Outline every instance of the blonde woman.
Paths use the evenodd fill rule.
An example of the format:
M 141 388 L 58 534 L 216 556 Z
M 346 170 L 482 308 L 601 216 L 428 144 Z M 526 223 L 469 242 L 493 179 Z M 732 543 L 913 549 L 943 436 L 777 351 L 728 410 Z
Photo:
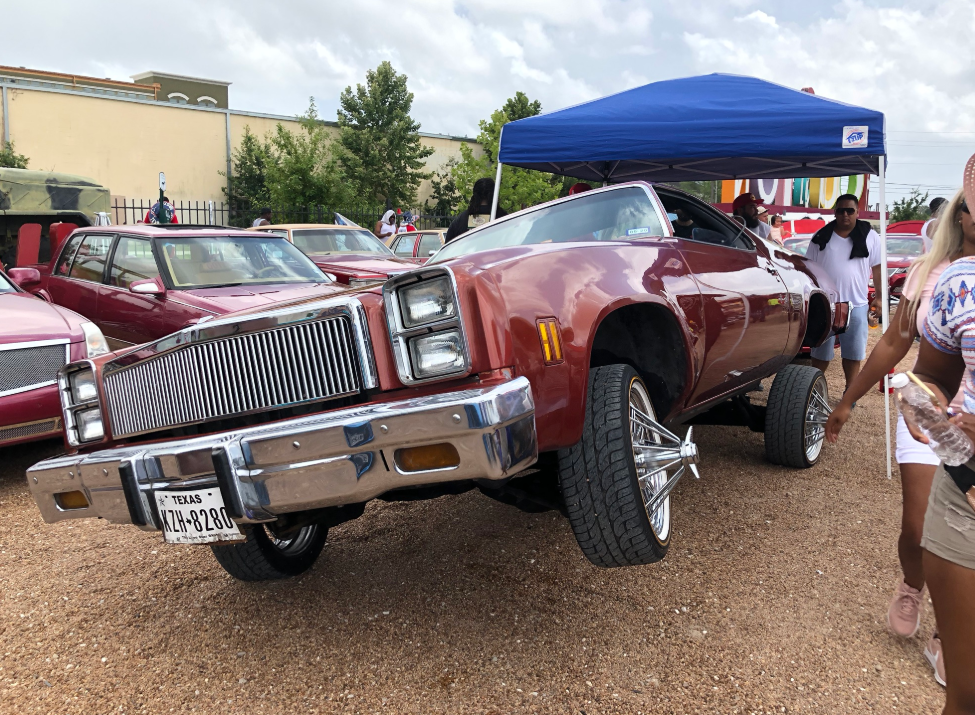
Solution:
M 826 439 L 835 444 L 843 426 L 849 418 L 854 402 L 861 398 L 904 358 L 921 332 L 934 287 L 945 268 L 958 258 L 975 255 L 975 226 L 964 202 L 964 193 L 959 191 L 944 209 L 929 252 L 916 259 L 909 272 L 902 298 L 890 327 L 873 350 L 864 366 L 847 390 L 827 422 Z M 921 539 L 929 494 L 939 459 L 929 447 L 911 438 L 902 417 L 898 416 L 896 446 L 896 457 L 901 473 L 903 502 L 901 532 L 898 543 L 898 551 L 903 577 L 895 590 L 887 615 L 887 625 L 894 634 L 909 638 L 917 634 L 920 624 L 922 595 L 925 583 L 922 561 Z M 936 681 L 945 686 L 944 667 L 940 640 L 936 632 L 929 642 L 924 653 L 935 669 Z M 962 397 L 960 392 L 951 405 L 960 411 Z

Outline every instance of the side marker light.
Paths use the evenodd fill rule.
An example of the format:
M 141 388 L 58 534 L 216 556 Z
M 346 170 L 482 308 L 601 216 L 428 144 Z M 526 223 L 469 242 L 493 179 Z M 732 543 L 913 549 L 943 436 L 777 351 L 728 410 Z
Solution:
M 540 340 L 543 358 L 546 366 L 563 362 L 562 342 L 557 319 L 553 318 L 544 318 L 537 321 L 537 328 Z

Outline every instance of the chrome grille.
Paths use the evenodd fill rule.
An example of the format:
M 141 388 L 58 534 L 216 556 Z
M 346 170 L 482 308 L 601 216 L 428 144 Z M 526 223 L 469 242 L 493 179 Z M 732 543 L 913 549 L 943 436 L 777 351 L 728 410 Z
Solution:
M 54 418 L 50 420 L 45 420 L 0 428 L 0 443 L 38 435 L 51 434 L 59 433 L 61 430 L 61 422 L 60 418 Z
M 56 382 L 58 370 L 67 363 L 67 353 L 65 343 L 55 344 L 4 350 L 0 348 L 0 395 L 34 388 Z
M 103 379 L 113 436 L 120 437 L 299 404 L 336 398 L 357 393 L 360 389 L 348 320 L 344 318 L 333 318 L 190 345 L 109 374 Z

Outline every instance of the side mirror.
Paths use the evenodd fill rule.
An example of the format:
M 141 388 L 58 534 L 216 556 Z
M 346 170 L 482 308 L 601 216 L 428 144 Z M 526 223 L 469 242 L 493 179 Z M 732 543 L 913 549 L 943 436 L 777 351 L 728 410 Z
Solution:
M 11 280 L 18 285 L 23 288 L 40 284 L 41 280 L 40 272 L 35 268 L 21 267 L 19 268 L 12 268 L 8 271 L 8 275 Z
M 129 284 L 129 291 L 136 294 L 143 295 L 150 295 L 158 297 L 165 295 L 165 288 L 160 285 L 156 278 L 152 278 L 135 281 Z

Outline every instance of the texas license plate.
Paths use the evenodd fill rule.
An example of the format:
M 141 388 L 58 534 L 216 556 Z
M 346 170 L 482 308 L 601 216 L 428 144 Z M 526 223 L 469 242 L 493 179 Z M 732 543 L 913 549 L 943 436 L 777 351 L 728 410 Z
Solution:
M 245 538 L 227 513 L 221 493 L 217 487 L 188 491 L 155 491 L 154 493 L 163 529 L 164 540 L 168 543 L 193 544 L 200 544 L 224 541 L 239 541 Z

